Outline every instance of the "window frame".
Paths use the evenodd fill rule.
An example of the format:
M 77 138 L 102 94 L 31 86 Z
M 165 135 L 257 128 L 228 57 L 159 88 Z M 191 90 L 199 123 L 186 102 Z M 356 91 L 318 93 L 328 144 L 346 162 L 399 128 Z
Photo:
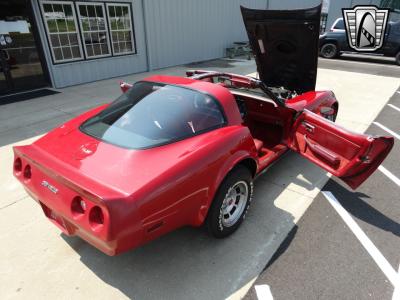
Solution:
M 87 52 L 86 43 L 81 42 L 84 49 L 85 56 L 85 60 L 90 60 L 100 58 L 109 57 L 113 54 L 111 50 L 110 43 L 111 41 L 109 32 L 110 33 L 108 25 L 108 21 L 105 9 L 105 2 L 96 2 L 80 1 L 76 1 L 75 4 L 80 31 L 81 37 L 81 41 L 84 41 L 84 34 L 87 33 L 91 34 L 93 32 L 98 32 L 101 30 L 91 31 L 84 31 L 79 8 L 81 6 L 93 6 L 93 7 L 97 6 L 101 6 L 102 11 L 103 11 L 105 26 L 106 38 L 107 42 L 107 46 L 109 54 L 106 54 L 89 56 Z
M 45 32 L 51 55 L 52 55 L 53 64 L 61 64 L 85 60 L 84 51 L 82 48 L 81 36 L 78 24 L 75 8 L 74 1 L 66 1 L 44 0 L 39 0 L 39 7 L 43 23 L 45 28 Z M 73 16 L 73 19 L 76 30 L 75 32 L 63 32 L 63 34 L 69 34 L 76 33 L 77 35 L 78 46 L 80 51 L 80 57 L 76 58 L 57 60 L 55 55 L 54 48 L 51 42 L 51 33 L 48 26 L 47 20 L 45 16 L 44 4 L 57 5 L 70 5 Z M 57 34 L 61 34 L 58 31 Z M 60 45 L 59 48 L 63 48 Z
M 138 54 L 136 41 L 134 20 L 132 2 L 118 1 L 114 2 L 108 1 L 94 1 L 62 0 L 37 0 L 39 8 L 40 15 L 44 29 L 47 42 L 51 56 L 53 65 L 58 65 L 78 62 L 89 61 L 114 57 L 118 57 Z M 107 23 L 106 29 L 108 41 L 108 46 L 110 50 L 110 55 L 88 57 L 86 54 L 86 49 L 82 40 L 83 34 L 80 24 L 80 20 L 78 20 L 77 3 L 79 2 L 85 4 L 90 4 L 94 3 L 101 4 L 104 10 L 108 10 L 107 4 L 118 6 L 128 6 L 131 28 L 132 50 L 131 52 L 115 53 L 113 49 L 111 33 L 111 29 L 109 26 L 109 20 L 108 11 L 105 12 L 105 19 Z M 73 13 L 77 36 L 79 49 L 81 54 L 80 58 L 61 60 L 56 60 L 53 48 L 51 44 L 50 33 L 44 13 L 43 3 L 54 4 L 70 4 Z
M 119 53 L 115 53 L 113 40 L 112 37 L 112 32 L 119 31 L 117 30 L 112 30 L 111 25 L 111 21 L 110 24 L 109 28 L 110 36 L 109 40 L 110 39 L 113 56 L 119 56 L 123 55 L 136 54 L 136 43 L 134 31 L 134 26 L 132 12 L 132 8 L 131 3 L 111 2 L 105 2 L 106 11 L 108 20 L 110 20 L 109 9 L 107 9 L 111 6 L 117 7 L 118 6 L 122 7 L 126 7 L 128 8 L 130 27 L 129 31 L 130 31 L 132 47 L 132 51 L 128 52 Z M 126 31 L 128 30 L 123 30 Z

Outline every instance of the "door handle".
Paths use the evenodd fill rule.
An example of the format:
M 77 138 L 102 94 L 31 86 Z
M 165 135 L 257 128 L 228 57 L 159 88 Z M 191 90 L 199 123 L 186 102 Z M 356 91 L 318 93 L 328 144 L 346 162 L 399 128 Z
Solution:
M 335 167 L 339 165 L 340 161 L 341 161 L 339 156 L 337 154 L 322 146 L 311 142 L 307 137 L 307 135 L 304 135 L 304 140 L 306 144 L 311 150 L 313 152 L 320 156 L 326 160 Z
M 306 122 L 304 122 L 302 123 L 305 128 L 308 132 L 313 133 L 315 128 L 315 126 L 310 124 Z

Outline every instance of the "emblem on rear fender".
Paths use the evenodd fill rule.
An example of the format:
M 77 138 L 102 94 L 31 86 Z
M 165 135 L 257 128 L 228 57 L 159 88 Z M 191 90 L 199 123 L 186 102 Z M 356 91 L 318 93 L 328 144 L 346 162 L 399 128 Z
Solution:
M 41 185 L 49 189 L 52 193 L 56 194 L 58 193 L 58 189 L 54 186 L 50 184 L 45 180 L 44 179 L 41 183 Z
M 80 160 L 84 159 L 92 155 L 97 151 L 98 143 L 99 142 L 90 142 L 80 146 L 78 150 L 75 152 L 74 157 L 75 159 Z
M 379 9 L 375 6 L 356 6 L 352 9 L 342 9 L 343 17 L 345 24 L 348 42 L 349 46 L 356 51 L 375 51 L 381 48 L 384 42 L 386 26 L 389 13 L 389 9 Z

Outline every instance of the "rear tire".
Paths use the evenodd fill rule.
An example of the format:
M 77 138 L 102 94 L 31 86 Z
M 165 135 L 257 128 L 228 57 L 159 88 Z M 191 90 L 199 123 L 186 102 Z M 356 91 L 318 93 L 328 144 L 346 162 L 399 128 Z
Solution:
M 249 169 L 244 166 L 240 165 L 232 170 L 222 182 L 216 194 L 207 216 L 206 224 L 207 231 L 213 236 L 217 238 L 224 238 L 236 231 L 244 219 L 253 196 L 253 179 L 252 174 Z
M 396 57 L 395 57 L 397 65 L 400 65 L 400 50 L 396 55 Z
M 323 45 L 320 50 L 320 55 L 324 58 L 331 59 L 339 56 L 339 52 L 338 48 L 335 44 L 331 43 L 327 43 Z

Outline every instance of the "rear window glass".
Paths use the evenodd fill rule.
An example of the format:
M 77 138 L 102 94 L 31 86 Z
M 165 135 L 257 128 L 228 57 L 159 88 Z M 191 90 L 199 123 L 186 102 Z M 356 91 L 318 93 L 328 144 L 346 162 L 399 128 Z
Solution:
M 149 148 L 187 138 L 224 125 L 225 119 L 218 102 L 210 96 L 197 91 L 181 87 L 150 82 L 138 82 L 130 89 L 99 114 L 89 119 L 81 125 L 81 130 L 85 133 L 107 142 L 126 148 L 137 149 Z
M 344 23 L 343 19 L 339 19 L 335 25 L 334 24 L 334 29 L 345 29 Z

